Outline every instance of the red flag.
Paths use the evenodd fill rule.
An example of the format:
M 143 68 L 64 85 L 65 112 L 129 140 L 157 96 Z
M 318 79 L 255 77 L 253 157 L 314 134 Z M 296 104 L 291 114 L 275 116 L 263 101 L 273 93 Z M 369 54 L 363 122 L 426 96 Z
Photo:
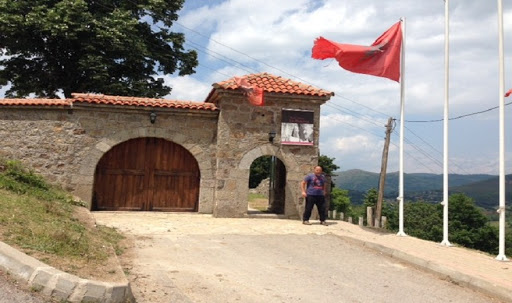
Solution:
M 384 33 L 370 46 L 365 46 L 337 43 L 326 39 L 322 37 L 316 38 L 312 51 L 312 58 L 317 59 L 335 58 L 341 67 L 349 71 L 383 77 L 399 82 L 400 80 L 400 62 L 402 38 L 401 24 L 400 20 Z
M 264 106 L 263 89 L 251 84 L 248 82 L 246 77 L 234 77 L 235 82 L 238 86 L 239 88 L 243 90 L 245 95 L 247 95 L 249 103 L 256 106 Z
M 509 97 L 512 93 L 512 89 L 510 89 L 510 90 L 506 92 L 505 97 Z

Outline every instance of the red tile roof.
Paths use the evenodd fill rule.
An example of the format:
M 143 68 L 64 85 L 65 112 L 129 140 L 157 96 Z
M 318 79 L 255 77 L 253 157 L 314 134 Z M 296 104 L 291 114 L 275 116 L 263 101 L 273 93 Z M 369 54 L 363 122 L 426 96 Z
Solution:
M 175 108 L 205 110 L 209 110 L 214 111 L 219 110 L 213 102 L 198 102 L 136 97 L 114 96 L 99 94 L 93 94 L 73 93 L 72 98 L 64 99 L 0 99 L 0 106 L 72 106 L 76 103 L 103 104 L 149 107 Z M 334 93 L 285 78 L 265 73 L 251 74 L 244 76 L 250 84 L 262 88 L 265 92 L 323 97 L 327 99 L 335 94 Z M 234 90 L 239 88 L 233 77 L 231 79 L 213 84 L 214 89 L 210 93 L 206 99 L 206 101 L 212 100 L 212 96 L 217 89 Z
M 113 96 L 98 94 L 91 94 L 73 93 L 72 98 L 64 99 L 0 99 L 0 106 L 66 106 L 70 107 L 78 103 L 103 104 L 150 107 L 173 108 L 207 110 L 214 111 L 218 109 L 214 104 L 210 103 L 186 101 L 169 100 L 165 99 L 147 98 L 133 97 Z
M 164 99 L 118 96 L 113 96 L 98 94 L 86 94 L 74 93 L 72 95 L 74 103 L 109 104 L 116 105 L 137 106 L 150 107 L 177 108 L 205 110 L 217 110 L 217 108 L 214 104 L 202 102 L 182 101 Z
M 0 99 L 0 105 L 3 106 L 71 106 L 73 102 L 69 99 Z
M 329 96 L 333 96 L 334 93 L 314 87 L 315 86 L 308 85 L 285 78 L 279 76 L 275 76 L 267 73 L 261 73 L 257 74 L 251 74 L 244 76 L 249 83 L 263 89 L 266 92 L 283 93 L 288 94 L 318 96 L 322 97 Z M 234 90 L 238 88 L 238 86 L 235 82 L 234 78 L 213 84 L 214 89 L 229 89 Z

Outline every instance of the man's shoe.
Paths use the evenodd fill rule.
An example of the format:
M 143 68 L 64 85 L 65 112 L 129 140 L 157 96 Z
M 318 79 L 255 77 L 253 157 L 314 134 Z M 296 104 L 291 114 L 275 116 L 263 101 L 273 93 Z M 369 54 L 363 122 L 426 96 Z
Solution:
M 312 224 L 308 221 L 303 221 L 303 224 L 306 225 L 310 225 Z
M 321 225 L 328 226 L 327 222 L 325 221 L 321 221 L 320 223 Z

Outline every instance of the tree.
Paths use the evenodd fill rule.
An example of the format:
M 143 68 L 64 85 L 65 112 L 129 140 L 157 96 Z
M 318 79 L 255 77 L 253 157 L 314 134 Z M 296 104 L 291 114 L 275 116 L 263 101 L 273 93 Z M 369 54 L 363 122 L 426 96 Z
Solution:
M 91 1 L 81 0 L 0 0 L 0 82 L 1 86 L 12 84 L 5 94 L 9 97 L 25 97 L 33 93 L 39 97 L 56 98 L 61 91 L 65 97 L 71 97 L 72 92 L 90 92 L 117 95 L 128 95 L 146 97 L 161 97 L 170 93 L 171 87 L 165 85 L 162 78 L 157 77 L 158 74 L 172 74 L 179 70 L 179 75 L 193 74 L 198 63 L 196 51 L 184 51 L 183 45 L 185 41 L 183 33 L 172 33 L 169 28 L 178 18 L 177 12 L 183 7 L 184 0 L 148 0 L 126 1 L 98 0 Z
M 332 175 L 333 172 L 340 168 L 340 167 L 335 164 L 334 163 L 335 158 L 331 158 L 325 155 L 320 155 L 318 159 L 318 165 L 322 167 L 324 173 L 328 175 Z
M 473 200 L 464 194 L 458 193 L 449 196 L 449 240 L 453 243 L 494 254 L 498 252 L 498 231 L 496 227 L 490 225 L 488 220 L 480 209 L 475 205 Z M 442 234 L 443 224 L 443 209 L 441 205 L 423 202 L 404 203 L 404 227 L 405 231 L 408 235 L 428 240 L 439 242 L 444 238 Z M 398 231 L 398 208 L 395 203 L 393 206 L 386 205 L 382 212 L 388 217 L 388 228 L 394 231 Z
M 365 208 L 370 207 L 375 208 L 377 202 L 378 196 L 378 192 L 376 188 L 370 188 L 366 193 L 364 196 L 364 200 L 363 204 Z
M 367 210 L 368 206 L 372 208 L 372 217 L 375 213 L 375 209 L 377 204 L 378 198 L 378 192 L 376 188 L 370 188 L 366 193 L 364 196 L 363 207 L 364 205 L 363 216 L 365 221 L 369 223 L 369 225 L 374 226 L 374 222 L 368 222 Z
M 333 189 L 331 193 L 332 204 L 332 208 L 338 212 L 342 212 L 348 215 L 351 213 L 351 203 L 350 198 L 348 195 L 348 190 L 343 190 L 339 188 L 333 188 Z
M 473 199 L 461 193 L 450 195 L 449 204 L 449 210 L 448 214 L 449 218 L 450 241 L 460 244 L 466 247 L 473 248 L 496 254 L 498 251 L 498 229 L 489 225 L 489 220 L 475 204 Z
M 264 179 L 268 178 L 270 175 L 271 164 L 271 160 L 272 156 L 261 156 L 252 162 L 250 169 L 249 184 L 249 188 L 256 188 L 260 183 Z

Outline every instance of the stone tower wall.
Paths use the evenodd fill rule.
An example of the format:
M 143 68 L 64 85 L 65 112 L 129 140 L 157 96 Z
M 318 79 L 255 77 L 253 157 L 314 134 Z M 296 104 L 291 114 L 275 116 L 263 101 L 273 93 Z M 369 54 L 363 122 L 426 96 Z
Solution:
M 249 180 L 249 172 L 251 163 L 260 156 L 273 155 L 280 159 L 286 167 L 287 179 L 285 190 L 286 197 L 284 215 L 288 217 L 299 217 L 303 210 L 304 204 L 300 191 L 300 183 L 305 174 L 309 173 L 318 160 L 318 147 L 320 106 L 324 101 L 312 98 L 292 96 L 273 96 L 268 93 L 265 97 L 265 106 L 259 107 L 250 105 L 240 92 L 225 92 L 221 97 L 219 102 L 220 112 L 218 123 L 218 129 L 216 163 L 217 168 L 214 215 L 220 217 L 241 217 L 245 215 L 247 208 L 248 184 L 239 180 Z M 292 109 L 309 110 L 314 112 L 314 146 L 283 145 L 280 143 L 281 113 L 283 109 Z M 269 142 L 269 135 L 270 131 L 276 131 L 277 135 L 273 143 Z

